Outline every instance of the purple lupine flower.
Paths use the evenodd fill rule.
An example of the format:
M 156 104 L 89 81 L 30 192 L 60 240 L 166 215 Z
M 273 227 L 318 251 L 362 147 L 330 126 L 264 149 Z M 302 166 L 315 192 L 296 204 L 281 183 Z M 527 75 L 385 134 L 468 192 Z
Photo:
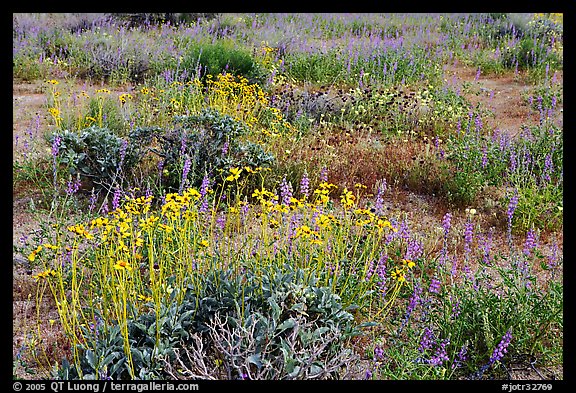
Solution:
M 420 242 L 416 239 L 411 239 L 408 241 L 408 245 L 407 250 L 404 256 L 404 259 L 409 260 L 415 260 L 417 259 L 423 254 L 422 243 Z
M 471 250 L 471 245 L 473 238 L 473 224 L 472 222 L 469 218 L 465 224 L 464 239 L 464 246 L 465 254 L 468 256 Z
M 518 203 L 518 193 L 516 189 L 515 192 L 513 196 L 512 196 L 510 200 L 509 205 L 507 212 L 508 221 L 510 222 L 511 221 L 516 208 Z
M 450 274 L 451 274 L 451 278 L 455 278 L 457 271 L 458 264 L 458 260 L 457 260 L 456 256 L 453 256 L 452 261 L 451 271 Z
M 323 182 L 327 182 L 328 180 L 328 171 L 326 167 L 323 167 L 320 173 L 320 181 Z
M 433 346 L 435 339 L 435 337 L 433 332 L 429 327 L 425 327 L 423 336 L 421 338 L 418 350 L 422 353 L 429 349 Z
M 451 295 L 450 297 L 450 301 L 452 305 L 451 312 L 451 319 L 454 320 L 458 318 L 458 317 L 461 313 L 461 305 L 459 301 L 457 300 L 454 301 L 454 300 Z
M 510 166 L 509 164 L 510 173 L 514 173 L 516 171 L 517 167 L 517 160 L 516 153 L 514 149 L 511 149 L 510 152 Z
M 370 380 L 371 379 L 373 374 L 372 373 L 370 370 L 366 370 L 365 374 L 365 378 L 366 380 Z
M 530 277 L 531 277 L 529 264 L 524 260 L 519 261 L 515 263 L 519 271 L 522 275 L 524 282 L 525 287 L 529 289 L 530 288 L 532 283 L 531 282 Z
M 304 173 L 301 179 L 300 186 L 300 192 L 303 197 L 307 199 L 309 196 L 310 188 L 310 181 L 308 177 L 307 171 L 304 171 Z
M 371 259 L 368 266 L 365 277 L 365 281 L 369 281 L 372 276 L 374 272 L 374 261 L 375 260 Z
M 490 254 L 492 243 L 492 239 L 494 228 L 492 227 L 488 233 L 488 235 L 483 237 L 482 239 L 483 261 L 486 265 L 490 265 Z
M 443 227 L 444 231 L 444 240 L 446 246 L 447 242 L 447 241 L 451 225 L 451 217 L 452 217 L 450 212 L 447 212 L 444 216 L 442 222 Z
M 226 221 L 226 217 L 224 213 L 221 213 L 216 220 L 216 224 L 218 228 L 219 228 L 223 231 L 225 228 Z
M 405 219 L 400 223 L 400 227 L 397 233 L 399 237 L 403 240 L 407 242 L 410 240 L 410 234 L 406 219 Z
M 377 284 L 383 299 L 384 299 L 385 296 L 388 288 L 387 289 L 386 278 L 386 263 L 388 259 L 388 258 L 387 254 L 381 254 L 378 264 L 376 268 L 376 272 L 378 276 L 378 280 Z
M 539 111 L 540 115 L 540 125 L 542 125 L 544 121 L 544 116 L 543 103 L 542 105 L 543 99 L 541 95 L 537 97 L 537 107 Z
M 512 227 L 512 219 L 516 208 L 518 204 L 518 192 L 516 189 L 514 194 L 510 199 L 510 200 L 507 212 L 508 230 L 508 237 L 510 248 L 512 245 L 512 233 L 511 235 Z
M 375 347 L 374 350 L 374 358 L 376 361 L 380 361 L 384 359 L 384 350 L 380 347 Z
M 553 269 L 557 266 L 559 258 L 558 257 L 558 246 L 557 241 L 555 241 L 552 247 L 552 251 L 551 255 L 548 256 L 547 260 L 547 264 L 548 268 Z M 553 270 L 552 274 L 553 278 L 556 270 Z
M 532 227 L 530 228 L 527 233 L 527 234 L 524 247 L 523 252 L 526 256 L 530 256 L 531 255 L 531 251 L 536 247 L 536 234 Z
M 382 182 L 378 188 L 378 192 L 377 194 L 374 209 L 375 207 L 375 213 L 380 216 L 383 212 L 383 195 L 386 190 L 387 186 L 385 178 L 384 180 L 383 178 Z
M 554 169 L 553 168 L 553 164 L 551 154 L 547 154 L 545 158 L 545 164 L 543 172 L 542 177 L 545 182 L 550 182 L 551 180 L 550 174 L 553 173 Z
M 186 134 L 184 133 L 183 132 L 181 140 L 180 154 L 182 157 L 185 153 L 186 149 Z
M 505 133 L 501 133 L 499 139 L 499 148 L 501 152 L 503 152 L 507 149 L 509 144 L 509 140 L 506 135 Z
M 440 345 L 436 348 L 436 351 L 434 355 L 431 359 L 429 359 L 428 363 L 435 366 L 438 366 L 445 362 L 449 360 L 446 349 L 447 345 L 451 342 L 449 338 L 447 339 L 442 341 Z
M 402 330 L 406 325 L 412 313 L 416 307 L 417 305 L 422 303 L 422 297 L 421 299 L 422 290 L 418 283 L 415 283 L 413 292 L 408 304 L 404 320 L 403 321 L 400 330 Z
M 115 190 L 113 197 L 112 204 L 112 210 L 115 210 L 119 208 L 120 204 L 120 200 L 122 193 L 122 191 L 118 186 Z
M 463 266 L 463 270 L 464 272 L 466 277 L 471 281 L 473 281 L 472 272 L 468 264 L 466 263 L 465 262 Z
M 451 368 L 454 369 L 461 366 L 467 359 L 467 343 L 465 343 L 461 348 L 456 357 L 453 363 Z
M 291 201 L 292 195 L 292 188 L 291 183 L 287 182 L 286 177 L 285 175 L 280 185 L 280 189 L 281 203 L 287 206 L 289 206 Z
M 477 114 L 476 119 L 475 117 L 475 122 L 476 132 L 479 133 L 482 129 L 482 121 L 480 115 L 481 114 Z
M 248 203 L 247 202 L 243 204 L 240 209 L 241 219 L 242 223 L 244 224 L 250 207 Z
M 472 107 L 469 111 L 468 116 L 468 120 L 466 130 L 466 134 L 468 134 L 469 133 L 472 122 L 473 117 L 474 113 Z
M 163 173 L 164 163 L 165 165 L 165 160 L 161 160 L 157 165 L 159 176 L 162 177 Z
M 74 181 L 70 180 L 67 184 L 66 194 L 69 196 L 73 195 L 74 194 L 78 191 L 81 184 L 81 182 L 79 178 L 78 178 Z
M 488 152 L 486 144 L 483 148 L 482 162 L 481 165 L 483 169 L 485 169 L 487 165 L 488 157 Z
M 182 192 L 186 184 L 188 179 L 188 175 L 191 168 L 191 162 L 190 158 L 187 157 L 184 164 L 183 169 L 180 187 L 179 189 L 179 193 L 183 193 Z
M 208 211 L 208 200 L 207 196 L 208 190 L 210 186 L 210 180 L 207 174 L 205 174 L 202 181 L 200 189 L 200 198 L 202 201 L 201 208 L 200 206 L 199 212 L 204 213 Z
M 428 291 L 431 293 L 439 293 L 441 282 L 435 277 L 433 278 L 432 278 Z
M 60 148 L 62 138 L 58 135 L 56 135 L 53 140 L 52 145 L 52 155 L 55 159 L 58 156 L 59 152 L 59 146 Z
M 512 339 L 512 336 L 510 328 L 506 333 L 502 338 L 502 339 L 498 345 L 494 350 L 489 362 L 490 365 L 494 364 L 497 361 L 501 361 L 504 356 L 507 353 L 508 347 Z
M 478 69 L 476 73 L 475 80 L 476 81 L 478 81 L 480 77 L 481 73 L 481 69 L 479 66 Z
M 122 166 L 126 156 L 128 144 L 128 142 L 127 140 L 123 140 L 122 143 L 120 150 L 120 159 L 119 161 L 117 171 L 121 170 Z
M 89 211 L 92 212 L 94 211 L 96 203 L 97 197 L 96 199 L 96 195 L 94 191 L 94 187 L 93 189 L 92 187 L 91 194 L 89 201 Z
M 226 155 L 228 151 L 229 147 L 229 143 L 227 140 L 222 147 L 221 152 L 222 155 Z

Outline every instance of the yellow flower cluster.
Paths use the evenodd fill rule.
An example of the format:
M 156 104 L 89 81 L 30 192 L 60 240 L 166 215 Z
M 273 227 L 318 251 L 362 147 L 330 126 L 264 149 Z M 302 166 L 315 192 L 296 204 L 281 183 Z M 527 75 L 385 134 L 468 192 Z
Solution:
M 121 104 L 125 104 L 128 101 L 133 99 L 133 96 L 131 94 L 127 93 L 124 93 L 119 96 L 119 100 Z
M 328 203 L 330 199 L 329 196 L 331 189 L 336 188 L 337 188 L 337 186 L 331 183 L 323 182 L 319 184 L 317 189 L 313 192 L 316 196 L 316 204 L 319 205 L 324 205 Z
M 126 197 L 127 202 L 125 203 L 124 208 L 127 212 L 133 215 L 139 215 L 147 213 L 149 211 L 153 198 L 152 196 L 146 197 L 141 196 L 141 197 L 134 198 Z
M 311 243 L 313 244 L 317 244 L 321 245 L 322 241 L 318 232 L 313 230 L 308 226 L 307 225 L 303 225 L 300 227 L 296 228 L 295 233 L 293 237 L 295 238 L 299 238 L 310 239 Z
M 162 215 L 172 219 L 178 218 L 182 212 L 187 211 L 191 206 L 191 205 L 199 200 L 201 195 L 195 188 L 187 188 L 181 195 L 177 193 L 171 193 L 167 194 L 165 198 L 165 202 L 162 207 L 161 210 Z
M 394 271 L 391 272 L 391 275 L 392 279 L 396 280 L 400 283 L 404 282 L 406 273 L 410 270 L 415 266 L 415 263 L 410 260 L 404 259 L 402 260 L 403 264 L 400 268 L 396 267 L 395 266 Z
M 71 232 L 72 232 L 80 236 L 82 236 L 88 240 L 94 239 L 94 235 L 93 235 L 89 232 L 88 232 L 83 224 L 79 224 L 75 225 L 69 226 L 66 228 Z
M 242 171 L 243 170 L 238 168 L 232 167 L 234 168 L 230 168 L 229 173 L 230 171 L 230 175 L 226 177 L 226 181 L 233 181 L 238 180 Z
M 114 268 L 117 270 L 121 270 L 132 271 L 133 269 L 132 267 L 127 261 L 123 260 L 117 260 L 115 264 L 114 263 Z
M 37 281 L 44 278 L 52 277 L 56 277 L 57 275 L 56 271 L 53 270 L 53 269 L 50 269 L 46 270 L 33 276 L 33 278 Z
M 346 209 L 353 207 L 355 203 L 356 197 L 353 193 L 346 188 L 344 188 L 341 197 L 342 206 Z

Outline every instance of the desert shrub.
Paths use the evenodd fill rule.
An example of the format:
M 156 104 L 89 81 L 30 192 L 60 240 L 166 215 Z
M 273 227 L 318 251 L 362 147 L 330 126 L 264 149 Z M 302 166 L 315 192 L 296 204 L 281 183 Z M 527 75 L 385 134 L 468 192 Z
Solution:
M 154 312 L 141 314 L 139 318 L 128 322 L 130 349 L 136 375 L 130 370 L 120 329 L 117 325 L 105 326 L 101 322 L 85 329 L 90 345 L 80 345 L 79 366 L 64 359 L 56 372 L 59 378 L 70 379 L 163 379 L 167 377 L 217 379 L 292 379 L 339 378 L 356 356 L 343 346 L 355 332 L 352 315 L 344 310 L 338 296 L 332 293 L 330 288 L 316 286 L 315 281 L 302 271 L 286 267 L 282 272 L 274 270 L 237 274 L 231 270 L 216 270 L 208 272 L 203 280 L 188 284 L 182 302 L 176 302 L 176 289 L 169 303 L 161 305 L 160 317 L 156 317 Z
M 129 181 L 131 170 L 138 166 L 145 152 L 142 145 L 129 138 L 123 139 L 107 128 L 93 126 L 77 132 L 73 132 L 66 130 L 55 132 L 49 138 L 51 146 L 56 138 L 60 139 L 58 158 L 59 164 L 63 166 L 74 176 L 78 175 L 83 180 L 87 180 L 94 184 L 96 188 L 103 188 L 108 189 L 120 185 L 125 181 Z M 131 135 L 136 138 L 137 133 Z
M 157 151 L 163 160 L 163 167 L 165 171 L 164 183 L 167 188 L 178 189 L 181 183 L 189 182 L 189 186 L 199 186 L 205 175 L 209 174 L 214 178 L 222 171 L 226 171 L 233 167 L 241 167 L 248 166 L 253 168 L 271 165 L 275 160 L 273 155 L 266 152 L 261 145 L 245 140 L 250 130 L 242 123 L 213 109 L 203 109 L 199 114 L 179 117 L 176 120 L 177 128 L 158 135 L 160 147 Z M 186 164 L 187 170 L 183 171 Z

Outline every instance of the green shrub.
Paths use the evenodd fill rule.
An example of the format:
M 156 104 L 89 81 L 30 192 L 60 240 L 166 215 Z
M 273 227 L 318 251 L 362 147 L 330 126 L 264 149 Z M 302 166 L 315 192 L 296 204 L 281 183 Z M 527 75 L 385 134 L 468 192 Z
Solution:
M 170 189 L 178 189 L 182 181 L 183 169 L 186 159 L 190 160 L 190 168 L 186 177 L 191 186 L 199 186 L 204 176 L 208 173 L 213 179 L 221 171 L 226 171 L 231 168 L 249 166 L 253 168 L 269 166 L 275 161 L 274 155 L 266 152 L 261 145 L 245 140 L 249 130 L 244 124 L 227 115 L 223 115 L 213 109 L 203 109 L 199 114 L 175 118 L 180 127 L 162 134 L 157 135 L 161 145 L 159 155 L 163 157 L 165 174 L 164 185 Z
M 99 379 L 103 378 L 124 379 L 164 379 L 169 377 L 186 378 L 229 379 L 249 378 L 258 379 L 290 379 L 339 378 L 355 357 L 350 349 L 345 348 L 346 340 L 355 334 L 352 315 L 343 309 L 340 299 L 327 287 L 320 287 L 301 270 L 293 270 L 287 266 L 282 271 L 274 270 L 256 272 L 248 271 L 238 274 L 232 271 L 209 271 L 201 282 L 189 283 L 182 302 L 177 304 L 175 289 L 169 304 L 163 305 L 157 318 L 154 312 L 141 315 L 137 320 L 128 322 L 130 350 L 137 375 L 131 375 L 119 326 L 105 326 L 99 322 L 85 329 L 85 334 L 92 339 L 80 349 L 80 369 L 64 360 L 56 371 L 57 377 L 65 379 Z
M 61 137 L 58 160 L 74 176 L 78 175 L 84 180 L 89 180 L 98 188 L 111 188 L 130 180 L 129 175 L 131 170 L 137 167 L 142 157 L 145 152 L 141 144 L 141 140 L 135 141 L 129 138 L 123 139 L 107 128 L 93 126 L 77 132 L 72 132 L 67 130 L 55 132 L 48 138 L 51 145 L 56 137 Z
M 197 70 L 200 65 L 201 69 L 200 75 L 202 80 L 208 75 L 215 76 L 224 72 L 247 78 L 252 83 L 256 83 L 263 84 L 266 78 L 266 72 L 252 56 L 251 52 L 246 48 L 239 46 L 235 42 L 228 40 L 219 40 L 214 43 L 191 43 L 189 48 L 187 48 L 182 60 L 181 67 L 189 70 Z

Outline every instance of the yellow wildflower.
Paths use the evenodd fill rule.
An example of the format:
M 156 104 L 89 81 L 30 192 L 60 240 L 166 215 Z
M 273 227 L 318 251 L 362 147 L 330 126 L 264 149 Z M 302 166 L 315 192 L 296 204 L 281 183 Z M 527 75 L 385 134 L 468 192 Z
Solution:
M 115 269 L 120 270 L 124 270 L 131 271 L 133 270 L 129 263 L 126 261 L 122 260 L 118 260 L 114 266 Z
M 354 194 L 350 191 L 345 188 L 342 193 L 341 197 L 341 201 L 344 208 L 349 208 L 353 206 L 356 198 Z
M 415 263 L 413 261 L 405 259 L 403 259 L 403 263 L 406 264 L 409 269 L 410 269 L 415 266 Z
M 241 171 L 242 173 L 242 169 L 236 168 L 230 168 L 229 173 L 230 171 L 230 175 L 227 177 L 226 178 L 227 181 L 232 181 L 237 180 L 240 176 Z

